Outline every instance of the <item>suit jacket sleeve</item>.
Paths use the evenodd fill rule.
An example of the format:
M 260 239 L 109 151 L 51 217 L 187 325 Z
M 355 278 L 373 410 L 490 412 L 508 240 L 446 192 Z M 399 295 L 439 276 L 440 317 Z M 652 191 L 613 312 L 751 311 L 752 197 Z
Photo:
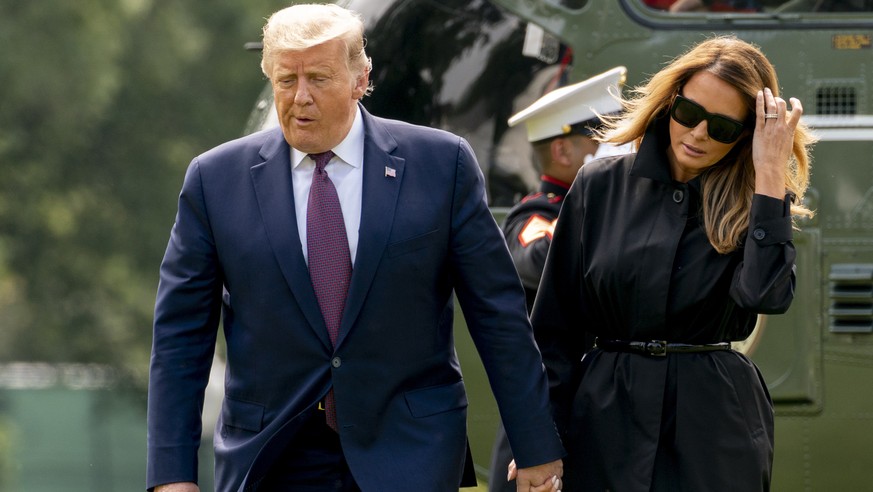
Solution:
M 527 319 L 525 297 L 502 234 L 486 203 L 482 173 L 468 144 L 461 138 L 453 200 L 451 259 L 456 293 L 473 339 L 485 367 L 518 465 L 526 467 L 557 460 L 564 454 L 550 411 L 547 382 L 540 355 Z
M 213 356 L 220 311 L 222 282 L 214 245 L 211 235 L 198 162 L 194 160 L 188 170 L 180 196 L 176 219 L 161 267 L 155 311 L 149 381 L 148 412 L 148 462 L 147 479 L 148 487 L 171 482 L 197 480 L 197 452 L 200 442 L 203 399 Z

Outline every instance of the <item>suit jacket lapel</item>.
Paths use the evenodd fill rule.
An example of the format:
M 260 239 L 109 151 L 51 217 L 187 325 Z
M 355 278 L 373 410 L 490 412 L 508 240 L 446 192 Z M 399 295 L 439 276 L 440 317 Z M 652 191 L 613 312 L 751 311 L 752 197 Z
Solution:
M 355 263 L 338 338 L 337 345 L 341 343 L 358 316 L 374 277 L 391 231 L 404 171 L 405 159 L 390 154 L 397 148 L 396 141 L 379 121 L 375 119 L 361 107 L 365 132 L 362 205 L 359 239 Z M 388 175 L 392 169 L 395 176 Z
M 260 154 L 265 161 L 252 167 L 250 171 L 261 214 L 270 244 L 280 269 L 286 281 L 313 331 L 327 347 L 331 345 L 319 306 L 313 290 L 307 266 L 303 254 L 298 232 L 294 202 L 290 163 L 290 148 L 285 141 L 281 131 L 277 128 L 261 149 Z

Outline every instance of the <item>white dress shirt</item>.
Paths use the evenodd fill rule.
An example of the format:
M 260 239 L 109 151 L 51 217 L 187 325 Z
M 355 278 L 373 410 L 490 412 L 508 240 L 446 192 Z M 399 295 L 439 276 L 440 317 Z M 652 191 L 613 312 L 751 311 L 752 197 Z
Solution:
M 332 149 L 335 155 L 325 168 L 336 189 L 343 215 L 352 263 L 354 266 L 359 235 L 359 230 L 361 218 L 363 170 L 364 136 L 363 122 L 360 110 L 358 107 L 355 118 L 349 133 L 342 142 Z M 291 152 L 292 180 L 298 231 L 304 257 L 308 264 L 308 255 L 306 225 L 307 209 L 312 177 L 316 163 L 306 154 L 292 147 Z

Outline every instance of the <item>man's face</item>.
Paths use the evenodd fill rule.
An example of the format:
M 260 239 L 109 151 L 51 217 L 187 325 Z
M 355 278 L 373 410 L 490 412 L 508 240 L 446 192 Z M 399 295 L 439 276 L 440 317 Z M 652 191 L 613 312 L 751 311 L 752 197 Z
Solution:
M 279 121 L 286 140 L 291 146 L 303 152 L 312 153 L 322 152 L 333 148 L 345 138 L 354 120 L 357 100 L 363 96 L 368 84 L 368 71 L 352 75 L 348 66 L 345 44 L 337 38 L 303 50 L 280 53 L 276 58 L 270 79 L 272 84 Z

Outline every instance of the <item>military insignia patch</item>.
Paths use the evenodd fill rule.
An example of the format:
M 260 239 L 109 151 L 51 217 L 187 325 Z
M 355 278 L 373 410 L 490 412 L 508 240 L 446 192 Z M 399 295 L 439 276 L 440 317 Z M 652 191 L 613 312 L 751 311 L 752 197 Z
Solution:
M 539 215 L 535 214 L 528 219 L 518 236 L 519 241 L 522 247 L 526 247 L 530 244 L 542 238 L 548 236 L 551 240 L 557 219 L 550 221 Z

